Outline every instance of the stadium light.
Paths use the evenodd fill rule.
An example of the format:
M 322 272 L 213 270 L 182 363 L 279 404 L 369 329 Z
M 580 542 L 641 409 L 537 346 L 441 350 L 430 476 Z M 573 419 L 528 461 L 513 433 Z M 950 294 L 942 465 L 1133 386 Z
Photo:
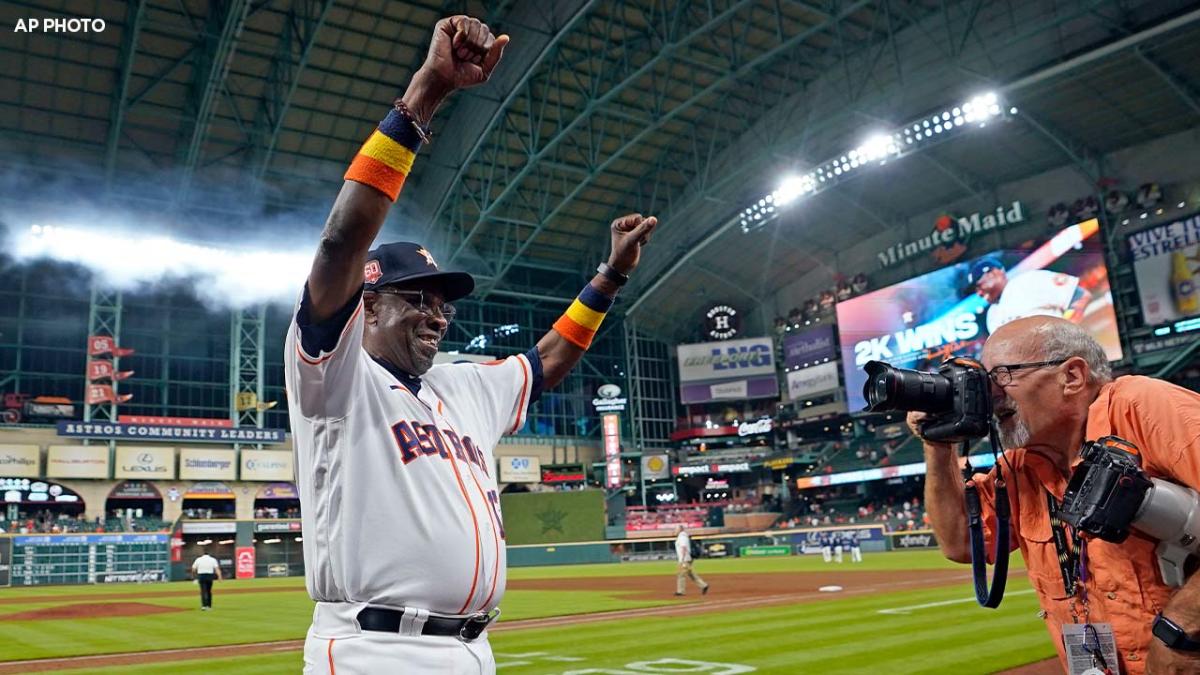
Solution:
M 883 164 L 934 142 L 939 142 L 972 126 L 983 127 L 989 121 L 1005 115 L 1000 98 L 995 92 L 984 92 L 966 101 L 900 126 L 898 131 L 890 132 L 876 131 L 869 134 L 861 144 L 818 165 L 807 173 L 787 176 L 773 192 L 752 202 L 736 216 L 744 234 L 757 229 L 775 219 L 781 210 L 852 175 L 857 175 L 864 167 Z M 1007 109 L 1007 115 L 1017 115 L 1017 107 Z

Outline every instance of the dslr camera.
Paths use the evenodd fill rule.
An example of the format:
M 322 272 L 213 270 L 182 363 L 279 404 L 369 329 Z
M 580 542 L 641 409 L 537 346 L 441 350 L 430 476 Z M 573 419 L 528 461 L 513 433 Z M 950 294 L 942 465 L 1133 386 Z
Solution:
M 951 357 L 942 362 L 937 372 L 927 372 L 896 368 L 883 361 L 870 361 L 863 367 L 868 377 L 863 390 L 868 412 L 909 411 L 921 411 L 929 414 L 921 426 L 921 436 L 929 441 L 950 442 L 961 442 L 989 436 L 992 405 L 990 390 L 990 379 L 982 364 L 972 359 L 961 357 Z
M 1172 586 L 1181 586 L 1192 569 L 1189 558 L 1200 551 L 1200 495 L 1188 488 L 1156 478 L 1147 477 L 1141 467 L 1140 453 L 1134 444 L 1114 436 L 1109 436 L 1085 444 L 1081 452 L 1082 461 L 1073 472 L 1064 495 L 1060 514 L 1063 520 L 1079 531 L 1108 542 L 1120 543 L 1126 540 L 1133 528 L 1159 542 L 1156 552 L 1163 582 Z

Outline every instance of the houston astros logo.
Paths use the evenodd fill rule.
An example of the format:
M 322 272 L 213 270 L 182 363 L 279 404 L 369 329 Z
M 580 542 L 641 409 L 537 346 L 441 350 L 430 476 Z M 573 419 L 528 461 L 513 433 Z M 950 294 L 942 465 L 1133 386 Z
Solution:
M 429 251 L 422 247 L 417 250 L 417 253 L 423 256 L 427 262 L 428 266 L 438 267 L 432 255 Z
M 366 283 L 375 283 L 382 275 L 380 265 L 378 260 L 369 260 L 364 266 L 364 279 Z

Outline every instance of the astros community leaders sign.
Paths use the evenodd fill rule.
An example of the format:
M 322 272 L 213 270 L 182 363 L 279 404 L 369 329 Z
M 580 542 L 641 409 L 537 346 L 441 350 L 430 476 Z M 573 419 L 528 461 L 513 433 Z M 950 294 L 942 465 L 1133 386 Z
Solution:
M 57 425 L 57 436 L 78 438 L 167 440 L 183 442 L 282 443 L 285 439 L 285 429 L 180 427 L 160 425 L 100 422 L 60 421 Z

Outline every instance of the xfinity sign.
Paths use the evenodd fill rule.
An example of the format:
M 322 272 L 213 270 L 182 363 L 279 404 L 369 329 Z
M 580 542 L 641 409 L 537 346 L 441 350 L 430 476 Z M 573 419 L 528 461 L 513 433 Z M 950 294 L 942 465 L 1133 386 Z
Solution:
M 965 252 L 967 244 L 974 235 L 1026 221 L 1022 203 L 1014 201 L 1008 206 L 998 206 L 992 211 L 973 213 L 964 217 L 941 219 L 930 233 L 916 240 L 898 243 L 877 254 L 881 267 L 886 268 L 924 253 L 943 254 L 937 257 L 939 263 L 946 264 Z

